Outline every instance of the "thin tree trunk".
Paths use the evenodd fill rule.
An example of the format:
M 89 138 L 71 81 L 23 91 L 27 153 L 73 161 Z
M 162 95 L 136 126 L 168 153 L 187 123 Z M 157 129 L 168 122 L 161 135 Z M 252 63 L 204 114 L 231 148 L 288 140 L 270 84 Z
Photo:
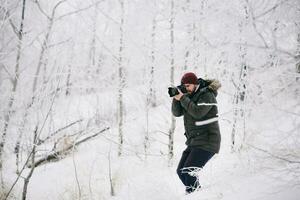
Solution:
M 97 24 L 97 20 L 98 14 L 97 5 L 99 4 L 96 4 L 94 10 L 94 15 L 93 19 L 94 17 L 93 26 L 92 37 L 90 49 L 90 56 L 89 54 L 90 61 L 89 59 L 90 63 L 90 67 L 92 67 L 92 70 L 95 66 L 96 62 L 95 54 L 96 56 L 96 38 Z
M 150 105 L 153 107 L 157 106 L 156 105 L 156 95 L 154 87 L 154 82 L 155 64 L 155 60 L 156 60 L 155 56 L 156 40 L 156 30 L 157 22 L 155 18 L 155 16 L 152 22 L 152 28 L 151 41 L 152 45 L 151 50 L 151 62 L 150 79 L 149 89 L 150 99 Z
M 68 64 L 68 73 L 66 83 L 66 90 L 65 95 L 68 96 L 70 95 L 71 87 L 71 72 L 72 74 L 71 68 L 71 64 Z
M 11 117 L 13 106 L 15 99 L 15 95 L 17 88 L 19 77 L 19 73 L 21 53 L 23 36 L 23 31 L 25 15 L 25 6 L 26 0 L 23 0 L 22 9 L 20 28 L 18 34 L 17 54 L 16 61 L 15 72 L 15 76 L 12 82 L 13 85 L 11 95 L 9 99 L 8 107 L 7 112 L 4 117 L 4 126 L 1 138 L 0 147 L 0 161 L 1 181 L 3 187 L 3 180 L 2 171 L 3 163 L 2 156 L 4 149 L 4 148 L 6 141 L 7 132 Z
M 87 75 L 88 80 L 93 80 L 93 79 L 95 75 L 96 57 L 96 39 L 97 23 L 97 19 L 98 15 L 97 6 L 99 4 L 96 4 L 94 8 L 93 25 L 92 32 L 92 36 L 90 44 L 89 56 L 88 58 Z M 86 89 L 88 93 L 93 91 L 93 87 Z
M 46 55 L 43 60 L 42 67 L 43 67 L 43 71 L 42 75 L 43 74 L 42 84 L 44 87 L 47 83 L 49 79 L 48 77 L 47 79 L 47 70 L 48 58 Z
M 125 84 L 124 70 L 123 63 L 123 56 L 124 46 L 123 42 L 124 26 L 124 1 L 122 0 L 120 0 L 121 12 L 120 32 L 120 37 L 119 56 L 119 80 L 118 99 L 118 126 L 119 138 L 119 142 L 118 155 L 120 156 L 122 155 L 123 139 L 123 120 L 124 110 L 123 95 L 123 91 Z
M 170 81 L 173 86 L 174 84 L 174 72 L 175 68 L 174 63 L 174 23 L 175 19 L 174 14 L 174 0 L 171 0 L 171 7 L 170 26 L 170 47 L 171 45 L 170 52 L 170 66 L 171 66 L 170 70 L 171 72 L 170 77 Z M 172 165 L 172 161 L 174 154 L 173 150 L 174 146 L 174 133 L 176 125 L 175 117 L 172 114 L 171 117 L 171 126 L 169 130 L 169 137 L 168 150 L 169 164 Z
M 299 21 L 298 30 L 299 32 L 297 36 L 297 47 L 295 59 L 296 59 L 296 72 L 300 75 L 300 23 Z M 296 88 L 295 92 L 295 96 L 298 97 L 299 100 L 300 94 L 300 89 L 298 88 Z M 298 76 L 296 78 L 296 83 L 298 83 L 300 79 L 300 76 Z
M 50 36 L 54 21 L 55 13 L 58 6 L 58 5 L 63 2 L 61 0 L 60 2 L 56 4 L 52 11 L 52 13 L 51 17 L 45 16 L 48 18 L 49 22 L 45 38 L 42 45 L 38 63 L 34 78 L 33 84 L 32 87 L 32 94 L 31 99 L 26 108 L 25 107 L 25 112 L 23 118 L 23 120 L 17 140 L 15 147 L 16 160 L 17 170 L 17 174 L 19 171 L 19 167 L 20 149 L 21 141 L 25 126 L 27 123 L 27 118 L 29 113 L 29 109 L 33 106 L 35 99 L 36 95 L 36 91 L 38 83 L 38 80 L 40 72 L 42 66 L 46 67 L 46 64 L 44 58 L 46 52 L 48 48 L 48 45 Z M 46 69 L 45 68 L 44 73 L 46 73 Z M 47 78 L 44 78 L 44 82 L 45 80 Z M 38 6 L 40 6 L 38 3 L 37 1 Z
M 149 106 L 150 100 L 148 95 L 146 102 L 146 127 L 144 139 L 144 147 L 145 159 L 147 159 L 147 154 L 149 146 Z
M 26 200 L 27 195 L 27 191 L 29 183 L 30 180 L 33 174 L 35 167 L 34 167 L 36 151 L 37 138 L 38 126 L 36 126 L 34 133 L 33 146 L 31 158 L 31 162 L 33 166 L 30 171 L 26 178 L 25 177 L 24 182 L 22 196 L 22 200 Z
M 144 147 L 145 159 L 147 159 L 147 154 L 149 146 L 149 113 L 151 102 L 151 88 L 150 91 L 147 95 L 146 98 L 146 103 L 145 107 L 146 111 L 146 124 L 144 140 Z
M 193 25 L 193 31 L 194 35 L 193 42 L 195 51 L 194 64 L 194 70 L 197 71 L 199 67 L 203 68 L 204 72 L 205 76 L 206 74 L 206 58 L 204 58 L 204 62 L 202 64 L 201 61 L 201 56 L 200 49 L 206 49 L 206 47 L 201 43 L 199 33 L 201 33 L 201 26 L 204 10 L 205 0 L 202 0 L 200 10 L 193 15 L 194 20 Z M 195 23 L 198 22 L 197 24 Z
M 186 45 L 186 50 L 184 60 L 184 69 L 182 70 L 186 71 L 188 67 L 188 61 L 190 54 L 190 44 L 191 46 L 190 42 L 191 34 L 192 25 L 193 24 L 189 23 L 187 25 L 187 35 L 188 41 Z M 186 0 L 186 11 L 188 14 L 189 16 L 190 12 L 190 0 Z
M 231 151 L 234 152 L 237 148 L 237 150 L 241 150 L 245 141 L 246 137 L 246 127 L 245 102 L 247 94 L 247 86 L 248 70 L 248 66 L 246 62 L 247 48 L 246 50 L 247 42 L 240 38 L 240 44 L 245 44 L 239 46 L 240 58 L 240 67 L 239 80 L 238 85 L 236 89 L 236 93 L 234 99 L 234 114 L 233 118 L 234 118 L 231 135 Z M 241 37 L 243 34 L 244 28 L 247 26 L 249 17 L 248 7 L 246 5 L 243 7 L 245 11 L 245 19 L 239 25 L 239 30 Z M 236 140 L 239 139 L 239 141 Z
M 31 108 L 31 104 L 33 104 L 35 96 L 37 85 L 38 80 L 41 68 L 42 64 L 43 66 L 45 53 L 47 51 L 48 47 L 49 40 L 51 31 L 53 26 L 54 21 L 55 9 L 52 13 L 52 17 L 49 20 L 48 28 L 46 34 L 45 38 L 42 45 L 40 54 L 37 68 L 35 73 L 33 85 L 32 92 L 33 93 L 32 100 L 30 106 Z
M 72 68 L 74 53 L 73 47 L 74 49 L 74 43 L 72 42 L 71 48 L 70 52 L 71 51 L 69 60 L 68 65 L 68 70 L 67 74 L 68 73 L 66 81 L 66 89 L 65 94 L 66 96 L 70 95 L 71 89 L 71 82 Z
M 110 189 L 110 194 L 111 196 L 115 196 L 115 184 L 112 176 L 111 161 L 111 148 L 108 155 L 108 159 L 109 163 L 108 161 L 109 167 L 109 173 Z
M 103 65 L 104 59 L 102 54 L 99 54 L 98 56 L 97 63 L 96 74 L 98 78 L 100 75 L 101 69 Z
M 157 20 L 156 22 L 156 17 L 155 15 L 152 21 L 151 43 L 151 61 L 150 74 L 149 87 L 149 91 L 146 98 L 146 127 L 144 140 L 144 144 L 145 160 L 147 157 L 147 151 L 149 147 L 149 113 L 150 107 L 155 107 L 156 105 L 156 99 L 154 85 L 153 86 L 154 81 L 155 63 L 155 57 L 156 37 L 156 28 Z
M 193 66 L 194 70 L 196 70 L 199 63 L 199 49 L 198 45 L 199 41 L 199 37 L 197 33 L 197 29 L 198 31 L 196 24 L 195 19 L 192 20 L 194 20 L 192 25 L 193 37 L 192 41 L 193 49 L 196 52 L 193 52 L 194 56 L 193 54 Z
M 299 73 L 300 73 L 300 33 L 299 34 L 298 32 L 297 39 L 297 44 L 296 59 L 296 72 Z M 298 76 L 296 79 L 297 82 L 300 78 Z M 298 31 L 300 32 L 300 24 L 299 25 Z
M 50 40 L 51 33 L 53 26 L 55 20 L 56 10 L 62 3 L 66 1 L 67 0 L 61 0 L 56 4 L 52 10 L 51 16 L 50 17 L 42 10 L 40 5 L 38 1 L 36 2 L 35 2 L 38 6 L 39 10 L 40 8 L 41 13 L 45 15 L 49 21 L 48 22 L 48 27 L 46 33 L 46 35 L 43 41 L 39 58 L 37 68 L 35 73 L 32 91 L 33 93 L 31 104 L 28 106 L 31 107 L 34 102 L 35 95 L 38 83 L 41 67 L 44 65 L 46 65 L 46 62 L 45 55 L 48 49 L 49 40 Z

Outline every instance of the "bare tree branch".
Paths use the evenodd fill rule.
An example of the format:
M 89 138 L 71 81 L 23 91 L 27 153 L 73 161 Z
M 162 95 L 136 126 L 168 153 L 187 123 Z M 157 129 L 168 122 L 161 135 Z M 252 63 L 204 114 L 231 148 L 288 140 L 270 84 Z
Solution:
M 27 157 L 25 162 L 16 179 L 13 183 L 5 197 L 4 200 L 7 200 L 13 189 L 19 180 L 29 161 L 31 157 L 35 152 L 35 148 L 32 148 L 32 149 Z M 52 110 L 55 100 L 57 96 L 57 92 L 56 92 L 53 97 L 52 101 L 43 123 L 41 129 L 40 129 L 38 134 L 37 135 L 37 139 L 39 138 L 44 128 L 45 124 L 48 119 L 49 115 Z M 60 79 L 59 79 L 56 87 L 59 87 L 60 81 Z
M 61 4 L 67 1 L 68 0 L 62 0 L 57 3 L 54 7 L 52 11 L 52 13 L 50 17 L 42 8 L 39 2 L 39 0 L 34 0 L 34 3 L 36 3 L 38 8 L 43 15 L 47 17 L 47 19 L 51 21 L 55 15 L 56 10 L 60 4 Z
M 8 18 L 8 20 L 13 30 L 13 31 L 17 36 L 19 39 L 19 30 L 18 29 L 11 18 L 11 15 L 9 10 L 6 10 L 5 17 L 4 16 L 5 19 Z
M 14 24 L 12 20 L 13 19 L 9 19 L 9 22 L 12 28 L 14 33 L 18 36 L 19 34 L 17 28 Z
M 62 155 L 66 153 L 74 147 L 72 146 L 77 146 L 93 138 L 106 131 L 110 129 L 111 128 L 107 127 L 96 133 L 87 137 L 80 139 L 74 143 L 74 145 L 67 146 L 67 147 L 61 150 L 55 151 L 44 157 L 38 160 L 33 164 L 28 165 L 29 168 L 34 167 L 32 166 L 37 167 L 42 164 L 46 162 L 49 162 L 53 160 L 58 160 L 60 155 Z
M 275 155 L 266 150 L 259 148 L 248 143 L 245 144 L 248 145 L 248 146 L 260 151 L 265 153 L 271 156 L 272 157 L 276 158 L 277 159 L 282 160 L 289 163 L 294 164 L 300 164 L 300 161 L 295 161 L 284 158 L 277 155 Z
M 249 8 L 250 14 L 252 21 L 252 25 L 255 31 L 260 38 L 263 42 L 265 47 L 268 48 L 269 48 L 269 47 L 266 41 L 263 36 L 257 29 L 256 22 L 255 24 L 255 19 L 252 6 L 250 4 L 248 0 L 245 0 Z
M 41 12 L 41 13 L 45 15 L 48 19 L 49 21 L 51 19 L 49 15 L 42 9 L 40 4 L 39 1 L 40 0 L 37 0 L 33 1 L 37 4 L 38 8 Z
M 73 11 L 67 13 L 60 16 L 55 19 L 55 21 L 61 20 L 63 18 L 68 16 L 73 15 L 78 13 L 89 9 L 97 5 L 102 2 L 104 2 L 104 0 L 100 0 L 102 1 L 97 1 L 97 2 L 83 8 Z
M 285 86 L 281 88 L 277 91 L 272 94 L 272 97 L 275 97 L 276 96 L 287 89 L 291 87 L 289 86 L 295 85 L 293 84 L 297 84 L 296 81 L 297 80 L 294 80 L 290 82 L 285 85 L 283 85 Z
M 254 19 L 257 19 L 264 16 L 269 13 L 276 10 L 276 8 L 277 8 L 281 5 L 290 0 L 284 0 L 280 2 L 269 9 L 262 13 L 257 15 L 258 16 L 253 16 Z
M 63 41 L 58 42 L 53 44 L 50 44 L 46 47 L 50 48 L 60 45 L 65 44 L 63 43 L 67 43 L 73 39 L 71 38 L 69 38 Z
M 258 45 L 251 44 L 237 43 L 233 43 L 236 45 L 240 45 L 245 46 L 252 47 L 260 49 L 267 49 L 274 50 L 279 53 L 284 54 L 288 56 L 293 58 L 294 59 L 296 55 L 293 53 L 291 53 L 288 51 L 277 48 L 278 49 L 272 49 L 271 47 L 267 47 Z
M 37 145 L 41 145 L 42 144 L 57 134 L 62 131 L 74 125 L 83 121 L 83 119 L 80 119 L 76 121 L 69 124 L 68 125 L 61 128 L 57 130 L 53 133 L 49 135 L 49 136 L 42 140 L 38 140 Z
M 14 77 L 8 70 L 6 66 L 2 63 L 1 62 L 1 66 L 4 70 L 9 76 L 9 80 L 11 81 L 12 84 L 14 81 Z

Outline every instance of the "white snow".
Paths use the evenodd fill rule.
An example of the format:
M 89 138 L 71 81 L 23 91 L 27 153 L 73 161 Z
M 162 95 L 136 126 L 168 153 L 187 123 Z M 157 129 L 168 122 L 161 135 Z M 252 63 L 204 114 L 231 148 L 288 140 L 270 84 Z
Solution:
M 3 158 L 3 171 L 4 191 L 0 190 L 0 195 L 8 190 L 16 179 L 16 158 L 14 150 L 19 133 L 23 132 L 22 139 L 19 171 L 33 147 L 33 129 L 38 125 L 40 139 L 44 139 L 59 129 L 77 121 L 74 125 L 59 132 L 45 143 L 37 146 L 36 160 L 54 151 L 54 143 L 58 143 L 56 148 L 63 149 L 72 142 L 89 136 L 104 129 L 109 129 L 60 156 L 59 160 L 42 164 L 36 168 L 30 180 L 27 193 L 27 200 L 238 200 L 300 200 L 300 103 L 299 73 L 295 70 L 299 48 L 299 0 L 246 1 L 192 0 L 175 1 L 174 52 L 170 49 L 170 1 L 158 0 L 125 0 L 122 52 L 120 52 L 120 30 L 121 13 L 120 0 L 74 0 L 62 1 L 58 8 L 45 51 L 41 48 L 50 22 L 43 12 L 51 14 L 53 7 L 59 0 L 53 1 L 39 0 L 42 12 L 34 1 L 27 1 L 17 89 L 11 112 Z M 188 71 L 192 71 L 202 78 L 216 78 L 223 86 L 217 93 L 218 118 L 197 123 L 201 125 L 218 119 L 222 137 L 220 153 L 214 156 L 198 174 L 202 189 L 186 196 L 185 189 L 176 174 L 176 168 L 185 146 L 184 126 L 182 117 L 177 118 L 174 139 L 174 158 L 169 162 L 168 153 L 168 135 L 171 124 L 171 99 L 166 92 L 169 85 L 179 85 L 181 76 Z M 3 1 L 0 8 L 1 51 L 0 56 L 0 109 L 1 135 L 5 123 L 15 72 L 19 39 L 15 33 L 19 27 L 22 1 Z M 124 111 L 122 156 L 118 156 L 120 139 L 118 133 L 118 106 L 119 68 L 121 64 L 124 68 L 125 83 L 123 94 Z M 30 170 L 26 166 L 10 196 L 10 200 L 21 200 L 24 181 Z M 41 52 L 45 53 L 40 71 L 34 105 L 27 107 L 32 100 L 32 86 Z M 152 67 L 154 67 L 153 89 L 156 95 L 156 107 L 146 106 Z M 174 82 L 171 82 L 170 72 L 172 56 L 174 56 Z M 235 148 L 232 149 L 232 128 L 236 121 Z M 66 95 L 68 74 L 70 78 L 70 95 Z M 213 106 L 217 104 L 203 103 L 197 106 Z M 246 65 L 247 75 L 241 74 Z M 244 88 L 246 95 L 242 96 Z M 149 139 L 145 145 L 145 138 Z
M 167 118 L 170 113 L 162 105 L 150 110 L 151 128 L 150 127 L 151 145 L 147 157 L 145 157 L 142 144 L 144 131 L 141 127 L 143 122 L 142 111 L 137 109 L 128 114 L 128 120 L 125 131 L 124 155 L 120 158 L 116 154 L 118 141 L 115 127 L 100 135 L 91 141 L 79 146 L 72 154 L 59 161 L 42 165 L 36 169 L 29 186 L 28 196 L 30 200 L 47 199 L 79 199 L 78 187 L 76 182 L 75 167 L 80 187 L 81 199 L 104 199 L 127 200 L 149 199 L 154 200 L 176 199 L 181 200 L 227 199 L 260 200 L 279 200 L 283 199 L 296 200 L 300 194 L 299 186 L 295 184 L 293 174 L 287 173 L 286 163 L 280 163 L 270 160 L 266 160 L 266 155 L 247 147 L 239 153 L 230 153 L 230 129 L 226 120 L 220 120 L 222 135 L 222 145 L 220 153 L 214 156 L 199 173 L 199 178 L 202 188 L 193 194 L 185 195 L 184 188 L 176 174 L 176 166 L 185 147 L 183 133 L 182 118 L 178 118 L 175 136 L 175 154 L 173 165 L 169 166 L 167 156 L 160 154 L 166 152 L 167 146 L 163 150 L 157 140 L 162 139 L 167 143 L 167 139 L 155 131 L 168 129 L 169 123 L 162 123 L 162 119 Z M 111 162 L 112 179 L 115 185 L 115 196 L 110 196 L 109 169 L 109 158 Z M 93 102 L 88 100 L 87 95 L 85 102 L 90 102 L 84 107 L 86 111 L 93 107 Z M 224 101 L 219 106 L 220 112 L 224 112 L 228 107 L 223 107 Z M 226 95 L 221 94 L 218 99 L 226 99 Z M 79 98 L 73 98 L 73 101 L 77 102 Z M 133 102 L 132 107 L 138 106 Z M 71 101 L 66 98 L 66 102 Z

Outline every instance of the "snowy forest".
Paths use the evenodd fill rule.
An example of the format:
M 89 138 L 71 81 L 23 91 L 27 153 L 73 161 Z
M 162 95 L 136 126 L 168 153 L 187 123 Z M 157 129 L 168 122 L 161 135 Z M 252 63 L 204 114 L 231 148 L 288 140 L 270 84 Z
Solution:
M 186 199 L 203 200 L 223 199 L 230 200 L 297 200 L 300 195 L 300 0 L 234 0 L 230 1 L 206 0 L 0 0 L 0 200 L 109 200 L 182 200 Z M 176 174 L 176 168 L 185 145 L 183 119 L 174 117 L 171 112 L 172 99 L 168 94 L 168 86 L 178 86 L 184 72 L 193 72 L 203 79 L 218 79 L 222 85 L 217 96 L 220 128 L 222 138 L 220 151 L 196 174 L 204 187 L 190 195 L 185 195 L 184 188 Z

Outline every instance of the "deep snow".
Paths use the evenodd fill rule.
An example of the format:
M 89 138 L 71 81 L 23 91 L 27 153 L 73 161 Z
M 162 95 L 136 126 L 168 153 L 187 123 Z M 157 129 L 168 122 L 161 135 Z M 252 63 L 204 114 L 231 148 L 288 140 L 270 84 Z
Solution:
M 124 154 L 119 158 L 116 153 L 118 145 L 117 130 L 113 127 L 108 131 L 81 145 L 63 159 L 59 161 L 42 165 L 36 169 L 29 186 L 28 199 L 33 200 L 74 199 L 84 199 L 147 200 L 182 200 L 189 199 L 193 200 L 218 199 L 231 200 L 235 199 L 252 200 L 297 200 L 300 195 L 300 188 L 293 173 L 288 171 L 289 167 L 287 163 L 269 157 L 265 153 L 246 146 L 241 152 L 231 153 L 230 144 L 231 124 L 232 110 L 226 94 L 221 91 L 218 97 L 219 102 L 220 124 L 222 135 L 221 151 L 211 159 L 199 174 L 199 178 L 202 188 L 193 194 L 185 195 L 184 188 L 176 174 L 176 166 L 185 147 L 184 142 L 182 118 L 177 118 L 177 125 L 175 135 L 175 154 L 173 165 L 169 166 L 166 153 L 167 149 L 167 137 L 162 133 L 167 131 L 169 127 L 168 120 L 170 116 L 170 100 L 167 99 L 166 104 L 162 104 L 155 108 L 151 108 L 149 112 L 149 118 L 150 148 L 146 157 L 144 153 L 143 144 L 145 117 L 142 105 L 134 104 L 129 97 L 126 102 L 130 111 L 126 114 Z M 107 108 L 114 103 L 112 95 L 104 94 L 99 102 L 92 96 L 79 96 L 75 98 L 65 99 L 60 108 L 56 110 L 56 121 L 64 119 L 63 112 L 72 110 L 74 116 L 81 116 L 86 119 L 94 115 L 97 107 L 103 115 L 114 112 Z M 115 189 L 115 196 L 110 196 L 109 169 L 109 159 L 111 163 L 111 171 Z M 80 188 L 80 198 L 75 173 L 75 168 Z M 109 124 L 99 123 L 99 129 Z M 125 96 L 130 96 L 130 89 Z M 69 114 L 68 121 L 73 116 Z M 290 164 L 292 169 L 294 164 Z M 135 99 L 143 98 L 140 96 Z

